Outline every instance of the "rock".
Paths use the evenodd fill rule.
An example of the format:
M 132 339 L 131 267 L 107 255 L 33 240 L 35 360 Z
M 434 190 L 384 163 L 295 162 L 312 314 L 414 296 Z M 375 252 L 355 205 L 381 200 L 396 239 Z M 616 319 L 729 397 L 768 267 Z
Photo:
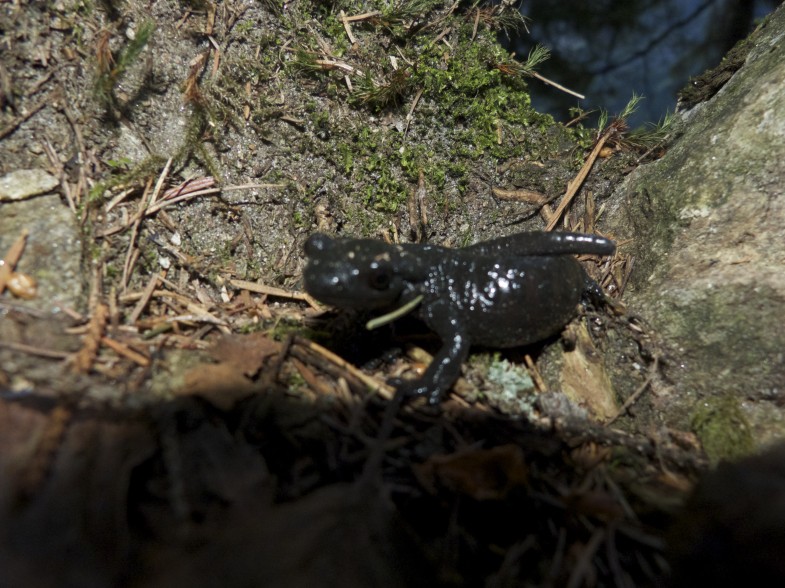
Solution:
M 621 241 L 633 239 L 624 249 L 635 256 L 635 268 L 627 298 L 630 308 L 644 317 L 672 351 L 670 376 L 674 381 L 662 420 L 690 427 L 690 416 L 703 404 L 731 397 L 750 423 L 757 443 L 785 436 L 785 283 L 785 198 L 782 187 L 785 182 L 785 48 L 785 10 L 781 7 L 752 36 L 746 63 L 711 100 L 682 115 L 683 133 L 660 160 L 637 169 L 615 193 L 612 234 Z
M 47 195 L 36 199 L 0 204 L 0 256 L 4 255 L 22 229 L 26 228 L 29 232 L 27 243 L 16 270 L 34 279 L 37 283 L 37 296 L 27 304 L 44 310 L 56 312 L 59 307 L 64 306 L 77 310 L 84 304 L 83 293 L 82 243 L 78 224 L 72 212 L 56 195 Z M 0 324 L 0 338 L 3 334 L 3 326 Z
M 10 173 L 0 178 L 0 202 L 20 200 L 49 192 L 59 185 L 59 181 L 53 176 L 44 170 L 38 169 L 21 169 Z

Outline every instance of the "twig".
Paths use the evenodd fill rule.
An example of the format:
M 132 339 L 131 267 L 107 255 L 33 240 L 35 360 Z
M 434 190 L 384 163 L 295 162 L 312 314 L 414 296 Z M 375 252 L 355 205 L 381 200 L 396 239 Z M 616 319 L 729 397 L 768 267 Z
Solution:
M 136 239 L 140 223 L 149 200 L 151 180 L 149 180 L 138 206 L 138 210 L 131 225 L 132 230 L 124 263 L 121 284 L 124 292 L 127 288 L 129 275 L 137 257 L 133 255 L 136 248 Z
M 253 190 L 257 188 L 285 188 L 287 184 L 240 184 L 236 186 L 225 186 L 220 189 L 226 192 L 233 192 L 237 190 Z
M 412 104 L 406 117 L 406 127 L 404 133 L 404 140 L 406 139 L 411 122 L 413 119 L 413 113 L 424 91 L 424 88 L 420 88 L 415 95 L 412 101 Z
M 524 357 L 525 362 L 530 375 L 539 393 L 543 393 L 547 392 L 547 387 L 532 358 L 528 353 Z
M 61 64 L 60 66 L 55 67 L 39 78 L 36 82 L 32 84 L 30 88 L 26 90 L 25 95 L 27 98 L 38 92 L 43 86 L 47 84 L 54 74 L 59 73 L 65 66 L 65 64 Z
M 364 395 L 369 389 L 368 385 L 340 366 L 314 351 L 299 345 L 292 345 L 290 352 L 290 357 L 300 359 L 307 365 L 315 366 L 316 368 L 334 378 L 337 382 L 344 381 L 349 389 L 359 395 Z
M 159 281 L 159 278 L 165 277 L 166 272 L 162 271 L 160 274 L 156 274 L 152 276 L 144 290 L 140 299 L 134 309 L 130 314 L 128 318 L 127 323 L 132 325 L 136 323 L 144 309 L 147 305 Z
M 50 165 L 58 178 L 62 189 L 72 213 L 76 215 L 77 211 L 76 203 L 71 192 L 70 187 L 64 173 L 64 167 L 59 158 L 53 146 L 48 138 L 44 138 L 42 142 L 44 150 Z
M 151 297 L 160 298 L 170 298 L 186 307 L 194 303 L 187 296 L 170 291 L 161 289 L 162 290 L 154 290 Z M 124 304 L 131 302 L 137 301 L 144 296 L 144 292 L 134 292 L 119 296 L 119 301 Z
M 668 133 L 658 142 L 641 155 L 640 157 L 636 159 L 634 166 L 638 167 L 637 166 L 653 152 L 657 149 L 663 146 L 671 137 L 671 133 Z
M 187 315 L 182 314 L 174 317 L 165 317 L 166 322 L 188 321 L 195 322 L 203 322 L 220 326 L 225 328 L 226 322 L 212 314 L 203 306 L 194 302 L 186 296 L 167 290 L 154 290 L 151 296 L 157 298 L 169 299 L 184 306 L 191 314 Z M 145 296 L 145 293 L 130 293 L 119 297 L 120 303 L 126 303 L 138 300 Z
M 193 193 L 199 190 L 210 188 L 215 185 L 215 179 L 211 176 L 194 179 L 188 179 L 184 181 L 178 186 L 176 186 L 165 191 L 161 199 L 164 200 L 170 200 L 180 195 Z
M 333 390 L 328 386 L 317 378 L 316 374 L 310 369 L 299 359 L 293 356 L 291 360 L 296 369 L 307 383 L 309 388 L 319 395 L 324 396 L 332 395 Z
M 234 279 L 230 279 L 229 283 L 236 288 L 243 289 L 261 294 L 294 300 L 304 301 L 317 310 L 321 310 L 324 308 L 307 293 L 296 291 L 290 291 L 258 283 Z
M 583 548 L 573 569 L 567 584 L 567 588 L 577 588 L 583 585 L 585 580 L 590 577 L 589 569 L 592 561 L 600 545 L 605 538 L 606 532 L 605 528 L 597 528 L 594 532 L 590 539 Z
M 564 92 L 580 99 L 585 99 L 585 96 L 581 94 L 571 90 L 561 85 L 556 82 L 549 79 L 536 72 L 533 71 L 528 74 L 535 78 Z
M 352 22 L 366 20 L 380 15 L 382 13 L 378 11 L 372 11 L 353 16 L 345 16 L 341 17 L 347 22 Z
M 344 27 L 346 33 L 349 40 L 352 45 L 356 44 L 357 42 L 356 38 L 353 36 L 350 24 L 350 20 L 342 9 L 339 13 L 339 17 Z
M 206 323 L 219 326 L 226 326 L 226 322 L 223 320 L 216 317 L 208 312 L 198 313 L 181 315 L 169 317 L 166 317 L 166 321 L 170 323 L 179 322 L 185 322 Z
M 4 290 L 8 280 L 13 272 L 20 259 L 25 247 L 27 238 L 29 234 L 29 230 L 25 228 L 21 232 L 19 236 L 7 251 L 5 257 L 0 262 L 0 295 Z
M 340 70 L 346 73 L 356 73 L 361 76 L 365 75 L 362 71 L 346 63 L 333 60 L 317 59 L 313 61 L 323 69 L 330 70 Z
M 133 188 L 129 188 L 122 191 L 114 197 L 112 199 L 105 207 L 105 212 L 109 212 L 124 199 L 130 194 L 134 192 L 136 189 L 134 186 Z
M 82 134 L 73 114 L 68 106 L 67 101 L 63 99 L 62 104 L 62 111 L 73 131 L 76 141 L 78 153 L 86 157 L 86 150 Z M 64 90 L 60 89 L 59 91 L 61 95 L 65 95 Z
M 214 194 L 222 192 L 261 188 L 264 189 L 283 188 L 286 184 L 252 184 L 254 183 L 220 188 L 212 188 L 189 193 L 185 193 L 174 198 L 168 198 L 171 191 L 167 191 L 164 196 L 158 202 L 153 205 L 141 210 L 129 220 L 121 224 L 97 233 L 97 237 L 104 238 L 122 231 L 133 225 L 139 219 L 145 217 L 150 216 L 165 208 L 180 202 L 200 196 Z M 182 192 L 187 192 L 184 188 Z
M 142 354 L 119 342 L 105 336 L 101 338 L 101 343 L 113 350 L 120 355 L 134 362 L 143 367 L 147 367 L 150 363 L 150 359 Z
M 20 343 L 0 340 L 0 347 L 29 354 L 52 359 L 67 359 L 73 355 L 73 353 L 42 348 Z
M 171 205 L 200 196 L 219 193 L 226 190 L 225 188 L 214 188 L 183 195 L 169 200 L 161 200 L 156 204 L 139 213 L 127 222 L 117 226 L 110 228 L 98 233 L 97 236 L 101 238 L 109 236 L 122 231 L 132 225 L 138 220 L 143 217 L 150 216 L 163 209 Z M 262 187 L 277 187 L 277 185 L 262 185 Z
M 627 398 L 616 414 L 612 416 L 609 420 L 604 423 L 606 427 L 610 425 L 629 409 L 640 397 L 643 393 L 651 384 L 656 373 L 658 365 L 658 357 L 655 356 L 646 379 L 635 391 L 631 396 Z
M 163 209 L 171 205 L 200 196 L 205 195 L 218 193 L 223 190 L 220 188 L 214 188 L 186 194 L 167 200 L 161 200 L 156 204 L 148 208 L 141 214 L 140 218 L 143 216 L 150 216 Z M 118 231 L 128 227 L 136 221 L 132 220 L 124 226 L 120 227 Z M 100 236 L 106 236 L 107 232 L 106 232 Z
M 0 139 L 3 139 L 12 133 L 23 123 L 33 116 L 45 106 L 52 103 L 51 97 L 47 96 L 40 101 L 28 112 L 18 117 L 9 124 L 4 129 L 0 130 Z
M 352 376 L 360 381 L 371 390 L 376 392 L 385 399 L 389 400 L 393 398 L 395 392 L 394 388 L 367 375 L 360 370 L 337 355 L 323 347 L 309 340 L 298 337 L 295 340 L 295 344 L 305 348 L 319 355 L 348 373 Z
M 624 274 L 618 288 L 618 295 L 619 299 L 623 295 L 630 277 L 634 268 L 635 260 L 635 256 L 628 256 L 625 260 Z
M 558 223 L 564 212 L 575 196 L 588 175 L 602 148 L 605 144 L 616 131 L 614 128 L 609 128 L 600 138 L 584 164 L 572 182 L 569 183 L 568 188 L 563 198 L 546 227 L 545 231 L 552 231 Z
M 81 349 L 74 355 L 73 370 L 79 373 L 88 373 L 91 369 L 96 359 L 105 330 L 108 319 L 108 308 L 105 304 L 98 303 L 94 310 Z
M 173 160 L 174 159 L 170 157 L 167 161 L 157 181 L 153 192 L 150 198 L 149 206 L 153 206 L 156 202 L 162 188 L 164 182 L 168 176 Z

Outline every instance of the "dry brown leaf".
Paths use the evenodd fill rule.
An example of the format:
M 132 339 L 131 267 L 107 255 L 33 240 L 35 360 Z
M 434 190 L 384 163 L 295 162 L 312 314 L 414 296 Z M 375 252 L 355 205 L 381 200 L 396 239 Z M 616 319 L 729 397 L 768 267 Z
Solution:
M 527 478 L 527 469 L 522 450 L 516 445 L 509 444 L 488 449 L 473 450 L 447 455 L 435 455 L 414 469 L 419 481 L 426 489 L 435 494 L 438 487 L 446 487 L 456 492 L 470 496 L 477 500 L 503 500 L 512 489 L 525 485 Z
M 261 333 L 255 333 L 247 335 L 238 335 L 225 337 L 212 348 L 209 353 L 219 363 L 205 363 L 195 366 L 185 374 L 183 386 L 174 392 L 177 395 L 190 395 L 202 397 L 221 410 L 229 410 L 240 400 L 259 391 L 270 381 L 259 377 L 265 366 L 270 365 L 271 358 L 281 352 L 281 344 Z
M 229 364 L 249 378 L 255 377 L 271 356 L 280 353 L 281 344 L 262 333 L 253 333 L 246 335 L 227 336 L 214 346 L 209 352 L 212 357 L 221 362 Z

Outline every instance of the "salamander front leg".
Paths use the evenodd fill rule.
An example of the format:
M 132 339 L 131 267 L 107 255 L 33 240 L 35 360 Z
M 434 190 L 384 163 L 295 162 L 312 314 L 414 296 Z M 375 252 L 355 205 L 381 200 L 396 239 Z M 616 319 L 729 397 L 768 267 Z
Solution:
M 438 404 L 459 377 L 462 365 L 469 353 L 470 342 L 463 330 L 456 325 L 454 320 L 445 320 L 440 329 L 435 329 L 442 339 L 443 345 L 437 353 L 421 378 L 414 380 L 398 380 L 394 383 L 398 389 L 408 396 L 425 396 L 431 405 Z

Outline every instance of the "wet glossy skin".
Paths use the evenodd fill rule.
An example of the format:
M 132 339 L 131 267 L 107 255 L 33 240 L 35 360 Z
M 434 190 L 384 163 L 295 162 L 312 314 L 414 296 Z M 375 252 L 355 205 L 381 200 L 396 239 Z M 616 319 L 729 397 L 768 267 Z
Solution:
M 572 253 L 609 255 L 616 249 L 613 242 L 598 236 L 573 233 L 529 232 L 492 240 L 461 249 L 453 249 L 430 245 L 393 245 L 371 239 L 335 239 L 319 233 L 310 236 L 304 248 L 309 260 L 304 273 L 305 290 L 321 302 L 343 308 L 393 310 L 422 294 L 423 300 L 413 312 L 442 339 L 443 345 L 421 379 L 398 384 L 409 395 L 426 395 L 431 403 L 436 403 L 455 381 L 472 344 L 501 348 L 530 344 L 556 334 L 575 316 L 582 294 L 592 284 Z

